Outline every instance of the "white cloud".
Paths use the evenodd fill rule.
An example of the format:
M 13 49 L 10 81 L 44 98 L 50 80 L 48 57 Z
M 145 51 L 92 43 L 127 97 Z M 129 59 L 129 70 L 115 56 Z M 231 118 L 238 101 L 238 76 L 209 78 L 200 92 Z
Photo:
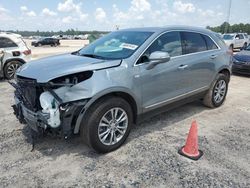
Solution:
M 52 11 L 47 8 L 44 8 L 42 11 L 42 15 L 45 16 L 55 16 L 58 14 L 56 12 Z
M 9 11 L 0 5 L 0 14 L 9 12 Z
M 131 1 L 131 5 L 132 5 L 130 9 L 133 11 L 140 11 L 144 12 L 142 11 L 147 11 L 151 9 L 151 4 L 146 0 L 133 0 Z
M 23 14 L 30 17 L 35 17 L 36 15 L 37 14 L 33 11 L 31 11 L 25 6 L 21 6 L 20 9 Z
M 23 13 L 24 12 L 28 11 L 28 8 L 25 6 L 21 6 L 20 9 Z
M 72 11 L 80 12 L 81 3 L 77 4 L 75 4 L 73 0 L 67 0 L 63 3 L 59 3 L 57 9 L 59 10 L 57 11 L 66 12 L 74 12 Z
M 174 9 L 181 13 L 191 13 L 195 12 L 195 8 L 196 9 L 194 5 L 191 3 L 184 3 L 181 1 L 175 1 L 173 5 Z
M 82 14 L 84 13 L 80 14 L 80 20 L 82 21 L 86 21 L 88 18 L 88 14 Z
M 68 16 L 63 18 L 63 22 L 66 23 L 70 23 L 70 22 L 78 20 L 83 21 L 85 22 L 87 19 L 89 15 L 85 13 L 82 12 L 81 7 L 82 3 L 77 3 L 79 4 L 74 3 L 74 0 L 67 0 L 62 3 L 59 3 L 57 7 L 57 10 L 60 12 L 65 12 L 71 14 Z
M 30 11 L 25 14 L 30 17 L 35 17 L 36 15 L 37 14 L 33 11 Z
M 106 12 L 101 8 L 97 8 L 95 12 L 95 19 L 100 22 L 105 21 L 106 17 Z
M 114 15 L 113 13 L 114 20 L 116 24 L 127 25 L 130 21 L 130 24 L 135 21 L 138 20 L 142 21 L 143 20 L 148 16 L 151 11 L 151 4 L 146 0 L 132 0 L 130 6 L 130 7 L 127 12 L 120 11 L 116 4 L 113 4 Z
M 9 15 L 8 16 L 9 10 L 5 8 L 0 5 L 0 21 L 1 21 L 5 22 L 6 20 L 6 22 L 11 21 L 14 19 Z
M 71 23 L 76 20 L 72 17 L 70 16 L 66 16 L 68 17 L 64 17 L 62 20 L 63 23 Z

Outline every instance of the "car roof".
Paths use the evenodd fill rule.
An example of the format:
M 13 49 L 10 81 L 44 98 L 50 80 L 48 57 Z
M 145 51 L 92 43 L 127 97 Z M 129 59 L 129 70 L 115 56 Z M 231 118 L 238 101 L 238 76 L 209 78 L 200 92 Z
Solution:
M 156 27 L 148 27 L 134 28 L 122 29 L 118 31 L 133 31 L 150 32 L 160 33 L 170 30 L 182 30 L 193 31 L 203 33 L 211 33 L 211 31 L 207 29 L 201 27 L 187 26 L 178 25 L 174 25 L 174 26 Z
M 0 32 L 0 37 L 5 37 L 10 39 L 15 42 L 19 42 L 21 40 L 22 36 L 18 34 L 5 32 Z

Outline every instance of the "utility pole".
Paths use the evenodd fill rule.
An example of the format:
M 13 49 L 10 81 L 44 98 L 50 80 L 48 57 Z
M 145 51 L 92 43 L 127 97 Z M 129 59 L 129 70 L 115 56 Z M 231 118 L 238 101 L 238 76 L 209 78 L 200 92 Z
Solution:
M 231 8 L 232 4 L 232 0 L 229 0 L 229 5 L 227 14 L 226 21 L 228 23 L 225 27 L 225 30 L 224 33 L 230 32 L 228 31 L 229 29 L 229 25 L 228 25 L 230 20 Z

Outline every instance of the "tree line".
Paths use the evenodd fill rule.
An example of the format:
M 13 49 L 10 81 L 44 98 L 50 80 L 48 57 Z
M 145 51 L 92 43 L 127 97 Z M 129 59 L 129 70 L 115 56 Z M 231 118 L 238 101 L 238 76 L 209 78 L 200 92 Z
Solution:
M 38 36 L 47 37 L 55 35 L 83 35 L 87 34 L 94 35 L 99 35 L 109 33 L 106 31 L 80 31 L 72 29 L 69 29 L 65 31 L 38 31 L 40 30 L 34 31 L 26 31 L 12 30 L 4 31 L 6 32 L 10 32 L 19 34 L 25 37 L 34 36 Z M 1 33 L 1 29 L 0 31 Z
M 244 23 L 230 25 L 228 22 L 225 22 L 219 26 L 213 27 L 207 26 L 207 29 L 209 29 L 215 32 L 222 33 L 222 34 L 227 33 L 238 33 L 236 32 L 248 33 L 249 36 L 250 34 L 250 25 L 249 23 L 245 24 L 242 24 Z

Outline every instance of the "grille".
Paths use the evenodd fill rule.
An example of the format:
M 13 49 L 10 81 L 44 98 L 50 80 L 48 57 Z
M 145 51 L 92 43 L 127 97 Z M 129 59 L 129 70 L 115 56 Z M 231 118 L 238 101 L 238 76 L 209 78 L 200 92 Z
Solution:
M 20 96 L 21 95 L 19 98 L 19 100 L 21 100 L 26 107 L 27 108 L 33 111 L 37 111 L 37 110 L 41 109 L 39 98 L 40 94 L 43 92 L 43 88 L 37 84 L 36 80 L 28 78 L 17 76 L 17 79 L 16 79 L 19 91 L 15 91 L 18 92 Z

